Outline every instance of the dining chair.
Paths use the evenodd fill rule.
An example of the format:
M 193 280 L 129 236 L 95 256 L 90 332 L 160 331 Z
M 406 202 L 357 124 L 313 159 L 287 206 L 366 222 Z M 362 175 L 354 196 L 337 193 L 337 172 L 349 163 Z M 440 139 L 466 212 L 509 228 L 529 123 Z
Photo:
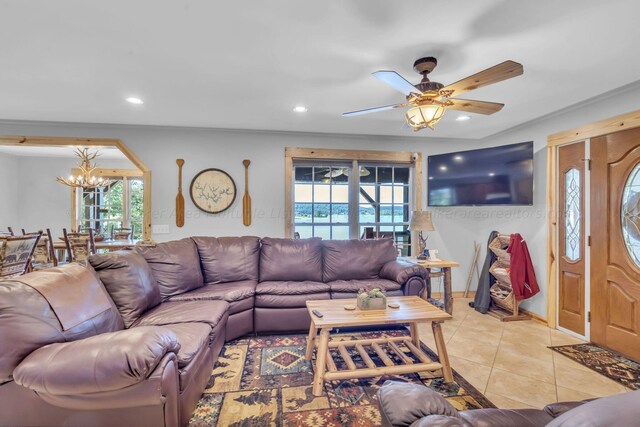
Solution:
M 34 234 L 36 235 L 18 236 L 0 236 L 0 277 L 5 278 L 19 276 L 26 273 L 30 265 L 33 253 L 42 234 Z
M 88 256 L 96 253 L 93 229 L 87 227 L 86 232 L 81 233 L 73 232 L 67 232 L 66 228 L 63 228 L 63 232 L 65 243 L 67 248 L 68 260 L 71 262 L 85 262 Z
M 23 235 L 33 235 L 40 234 L 41 236 L 35 248 L 31 264 L 31 270 L 38 270 L 58 266 L 58 261 L 50 229 L 48 227 L 45 232 L 41 231 L 35 232 L 26 232 L 23 228 L 22 231 Z
M 7 227 L 7 228 L 9 235 L 14 236 L 14 232 L 12 228 L 13 227 Z
M 117 230 L 114 224 L 111 229 L 111 240 L 126 240 L 133 239 L 134 231 L 134 226 L 128 227 L 121 227 Z

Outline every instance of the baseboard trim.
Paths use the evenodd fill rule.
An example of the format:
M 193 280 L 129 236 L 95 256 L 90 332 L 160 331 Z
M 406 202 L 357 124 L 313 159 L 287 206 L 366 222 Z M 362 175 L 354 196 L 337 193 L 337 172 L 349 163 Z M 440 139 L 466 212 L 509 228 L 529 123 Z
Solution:
M 546 318 L 539 315 L 523 308 L 519 308 L 519 311 L 530 316 L 534 320 L 547 326 L 549 325 Z M 464 298 L 464 291 L 456 291 L 452 293 L 453 298 Z M 432 293 L 432 298 L 437 299 L 441 299 L 443 295 L 439 292 L 435 293 Z M 467 298 L 474 298 L 477 291 L 469 291 Z
M 451 294 L 453 298 L 464 298 L 464 291 L 455 291 Z M 442 299 L 442 293 L 440 292 L 435 292 L 431 294 L 431 297 L 435 299 Z M 476 291 L 469 291 L 468 294 L 467 298 L 474 298 L 476 293 Z
M 546 318 L 528 310 L 519 307 L 519 311 L 530 316 L 531 316 L 532 320 L 542 323 L 547 326 L 549 326 Z

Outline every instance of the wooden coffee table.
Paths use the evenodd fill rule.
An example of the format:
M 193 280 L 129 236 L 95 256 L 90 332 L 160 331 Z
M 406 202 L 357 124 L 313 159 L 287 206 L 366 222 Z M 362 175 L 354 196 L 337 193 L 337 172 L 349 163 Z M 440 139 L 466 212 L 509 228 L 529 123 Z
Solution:
M 345 305 L 356 305 L 356 299 L 342 299 L 307 301 L 306 305 L 312 320 L 307 343 L 306 359 L 310 361 L 316 348 L 316 366 L 313 385 L 313 396 L 322 396 L 324 381 L 362 378 L 379 376 L 389 374 L 404 374 L 417 372 L 442 370 L 445 382 L 454 381 L 440 324 L 446 320 L 450 320 L 452 316 L 417 296 L 387 297 L 387 303 L 395 303 L 399 305 L 398 309 L 388 308 L 384 310 L 358 310 L 349 311 L 344 309 Z M 352 340 L 329 342 L 329 334 L 333 328 L 378 325 L 393 325 L 410 324 L 410 336 Z M 421 350 L 418 329 L 418 323 L 431 322 L 440 362 L 434 362 Z M 348 347 L 355 347 L 366 367 L 358 369 L 347 351 Z M 338 370 L 329 349 L 337 349 L 348 368 L 345 370 Z M 376 366 L 365 347 L 369 347 L 377 355 L 385 366 Z M 417 363 L 399 347 L 405 345 L 420 363 Z M 403 362 L 397 366 L 387 352 L 389 351 L 395 355 Z M 324 315 L 320 318 L 313 314 L 312 310 L 318 310 Z

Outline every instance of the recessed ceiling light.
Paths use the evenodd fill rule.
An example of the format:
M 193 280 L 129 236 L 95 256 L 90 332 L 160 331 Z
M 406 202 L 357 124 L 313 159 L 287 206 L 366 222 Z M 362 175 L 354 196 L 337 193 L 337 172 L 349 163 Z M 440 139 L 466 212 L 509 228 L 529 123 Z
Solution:
M 428 177 L 429 180 L 433 180 L 433 176 L 429 176 L 431 177 Z
M 448 169 L 446 165 L 443 165 L 438 168 L 442 171 L 447 171 Z
M 136 97 L 130 97 L 126 98 L 126 101 L 132 104 L 139 105 L 145 104 L 143 103 L 145 102 L 141 99 Z
M 458 161 L 456 162 L 460 162 L 463 161 L 463 157 L 461 155 L 457 155 L 453 157 L 453 160 Z
M 461 115 L 456 118 L 456 121 L 467 121 L 471 119 L 471 117 L 467 115 Z
M 495 174 L 494 172 L 490 172 L 488 175 L 492 177 L 496 175 Z
M 293 107 L 293 111 L 297 113 L 304 113 L 308 111 L 308 108 L 304 106 L 300 105 Z

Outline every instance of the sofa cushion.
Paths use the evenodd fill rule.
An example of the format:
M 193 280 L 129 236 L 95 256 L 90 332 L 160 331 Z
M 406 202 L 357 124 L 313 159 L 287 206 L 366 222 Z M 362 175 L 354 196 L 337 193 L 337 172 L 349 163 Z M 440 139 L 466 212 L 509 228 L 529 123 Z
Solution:
M 322 247 L 320 238 L 296 239 L 263 238 L 260 259 L 260 281 L 283 281 L 287 280 L 302 281 L 306 280 L 320 282 L 322 281 Z
M 173 296 L 168 300 L 173 301 L 187 301 L 210 300 L 223 300 L 229 302 L 233 302 L 252 297 L 254 296 L 257 282 L 253 280 L 244 280 L 225 283 L 206 284 L 205 286 L 183 294 Z
M 132 251 L 120 251 L 89 256 L 88 260 L 95 270 L 115 303 L 123 319 L 125 327 L 130 327 L 142 314 L 160 303 L 160 293 L 149 266 L 142 256 Z
M 328 282 L 338 280 L 365 279 L 378 279 L 382 267 L 388 262 L 396 259 L 397 253 L 392 239 L 380 239 L 378 240 L 335 240 L 322 242 L 324 262 L 323 275 L 323 281 Z
M 189 364 L 196 356 L 199 352 L 208 348 L 211 330 L 211 326 L 204 323 L 182 323 L 178 324 L 171 324 L 163 326 L 170 330 L 176 335 L 180 348 L 177 353 L 178 367 L 182 368 Z
M 256 288 L 256 295 L 270 294 L 271 295 L 297 295 L 327 292 L 331 289 L 328 284 L 320 282 L 308 281 L 265 281 L 258 284 Z
M 142 255 L 148 263 L 159 286 L 161 298 L 164 300 L 171 296 L 183 293 L 203 286 L 204 282 L 201 270 L 199 255 L 194 241 L 188 238 L 158 244 L 155 246 L 139 246 L 135 250 Z
M 344 292 L 332 292 L 331 295 L 331 299 L 352 299 L 356 298 L 357 294 L 349 292 L 350 293 Z M 400 290 L 389 291 L 385 292 L 388 297 L 397 296 L 404 296 L 404 294 L 403 290 L 399 289 Z
M 198 251 L 205 283 L 220 283 L 247 280 L 259 280 L 260 241 L 258 237 L 248 236 L 240 237 L 192 237 Z
M 356 293 L 361 289 L 379 288 L 385 292 L 397 290 L 401 289 L 401 285 L 394 281 L 383 279 L 371 279 L 369 280 L 337 280 L 328 283 L 332 293 L 334 292 L 347 293 Z
M 255 307 L 272 308 L 293 308 L 306 307 L 306 302 L 312 300 L 329 300 L 331 297 L 329 292 L 324 292 L 322 293 L 287 295 L 281 295 L 265 294 L 257 295 L 255 299 Z
M 637 404 L 640 400 L 640 390 L 633 391 L 590 401 L 576 408 L 564 413 L 547 424 L 548 427 L 570 427 L 593 426 L 636 426 L 640 417 L 640 405 Z
M 162 303 L 146 313 L 138 319 L 134 326 L 158 326 L 183 323 L 199 322 L 209 324 L 211 328 L 215 328 L 225 316 L 229 307 L 229 303 L 219 300 L 215 301 L 170 301 Z
M 61 287 L 72 281 L 77 284 L 85 284 L 95 290 L 95 285 L 99 286 L 99 292 L 106 294 L 102 284 L 93 273 L 92 267 L 86 268 L 78 264 L 66 265 L 28 274 L 14 278 L 0 281 L 0 344 L 0 384 L 11 381 L 13 371 L 20 362 L 33 351 L 45 345 L 58 342 L 71 341 L 89 337 L 102 333 L 117 331 L 123 329 L 123 321 L 116 307 L 109 297 L 109 308 L 103 312 L 88 319 L 69 329 L 64 330 L 50 304 L 31 284 L 38 282 L 46 281 Z M 81 312 L 83 307 L 77 307 Z

